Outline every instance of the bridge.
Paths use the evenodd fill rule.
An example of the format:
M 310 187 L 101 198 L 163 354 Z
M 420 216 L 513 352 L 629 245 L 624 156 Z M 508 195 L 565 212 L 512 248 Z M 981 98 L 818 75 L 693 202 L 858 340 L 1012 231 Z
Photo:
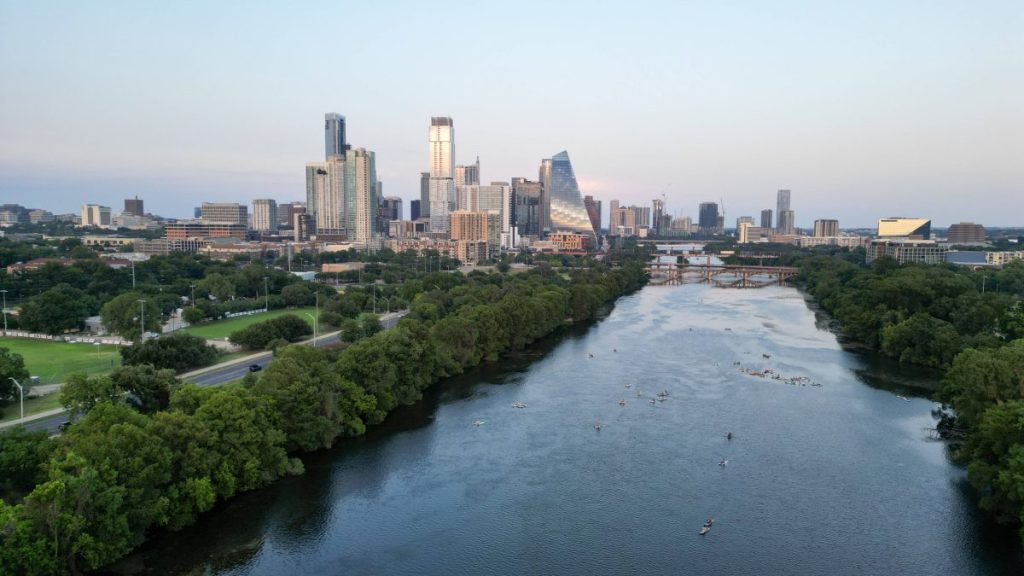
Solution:
M 703 263 L 676 263 L 652 262 L 645 268 L 650 278 L 650 284 L 658 285 L 707 284 L 724 288 L 760 288 L 773 285 L 782 285 L 799 273 L 799 269 L 794 267 L 776 266 L 734 265 Z

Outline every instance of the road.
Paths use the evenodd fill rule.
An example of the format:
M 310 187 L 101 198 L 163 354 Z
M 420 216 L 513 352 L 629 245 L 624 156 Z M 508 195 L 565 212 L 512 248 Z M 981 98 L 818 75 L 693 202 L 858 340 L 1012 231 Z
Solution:
M 239 379 L 248 374 L 250 365 L 257 364 L 264 368 L 272 362 L 272 353 L 266 352 L 254 357 L 226 362 L 206 369 L 197 374 L 193 373 L 181 376 L 184 381 L 194 383 L 201 387 L 216 386 Z M 67 412 L 33 420 L 22 424 L 26 430 L 46 430 L 53 434 L 58 433 L 61 424 L 69 420 Z M 406 312 L 402 311 L 381 315 L 380 319 L 383 330 L 389 329 L 394 327 Z M 324 346 L 334 344 L 339 341 L 339 331 L 326 334 L 316 337 L 316 346 Z M 312 343 L 311 339 L 303 343 Z

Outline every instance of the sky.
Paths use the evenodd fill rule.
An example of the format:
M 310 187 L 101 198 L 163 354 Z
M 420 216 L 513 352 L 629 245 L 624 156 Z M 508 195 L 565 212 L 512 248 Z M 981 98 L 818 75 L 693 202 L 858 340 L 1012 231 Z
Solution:
M 609 199 L 646 206 L 664 194 L 669 214 L 695 217 L 701 201 L 724 201 L 727 224 L 774 206 L 776 189 L 791 188 L 797 226 L 810 226 L 816 218 L 838 218 L 841 227 L 872 227 L 878 218 L 897 215 L 930 217 L 937 226 L 968 220 L 991 226 L 1024 226 L 1024 7 L 1020 0 L 698 1 L 571 2 L 322 1 L 0 1 L 0 201 L 72 213 L 88 201 L 122 209 L 123 199 L 138 195 L 151 213 L 186 218 L 201 201 L 304 200 L 304 163 L 323 159 L 323 113 L 345 114 L 350 144 L 375 151 L 384 193 L 409 201 L 419 196 L 419 173 L 428 169 L 427 131 L 431 115 L 454 118 L 457 163 L 468 164 L 480 157 L 482 182 L 536 177 L 540 160 L 567 149 L 583 192 L 603 201 L 606 222 Z

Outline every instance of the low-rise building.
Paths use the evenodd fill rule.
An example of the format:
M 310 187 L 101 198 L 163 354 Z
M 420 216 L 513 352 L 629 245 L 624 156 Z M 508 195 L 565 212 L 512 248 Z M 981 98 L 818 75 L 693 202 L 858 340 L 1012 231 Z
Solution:
M 946 255 L 949 250 L 947 246 L 939 244 L 933 241 L 905 239 L 874 240 L 867 244 L 866 262 L 870 263 L 880 258 L 886 257 L 891 258 L 900 264 L 911 263 L 940 264 L 946 261 Z
M 591 249 L 592 237 L 588 235 L 570 232 L 557 232 L 549 234 L 547 239 L 563 251 L 585 251 Z
M 828 245 L 835 246 L 853 248 L 865 245 L 870 239 L 860 236 L 808 236 L 797 238 L 797 245 L 800 247 L 807 247 Z

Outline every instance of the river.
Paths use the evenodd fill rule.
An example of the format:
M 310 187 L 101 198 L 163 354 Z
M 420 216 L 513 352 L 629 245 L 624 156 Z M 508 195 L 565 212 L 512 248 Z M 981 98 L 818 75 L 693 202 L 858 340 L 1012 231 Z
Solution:
M 993 526 L 974 507 L 961 469 L 950 463 L 945 445 L 929 440 L 926 430 L 934 425 L 928 391 L 909 386 L 906 373 L 844 350 L 795 288 L 733 290 L 691 286 L 649 287 L 622 299 L 604 320 L 549 340 L 530 352 L 446 382 L 419 405 L 400 410 L 367 436 L 305 457 L 307 472 L 226 502 L 183 533 L 163 533 L 113 569 L 113 573 L 252 575 L 304 574 L 496 575 L 500 574 L 907 575 L 988 575 L 1024 573 L 1024 559 L 1014 531 Z M 794 384 L 747 373 L 767 369 L 782 376 L 808 378 Z M 697 535 L 709 515 L 715 521 L 708 535 Z M 663 389 L 668 400 L 649 403 Z

